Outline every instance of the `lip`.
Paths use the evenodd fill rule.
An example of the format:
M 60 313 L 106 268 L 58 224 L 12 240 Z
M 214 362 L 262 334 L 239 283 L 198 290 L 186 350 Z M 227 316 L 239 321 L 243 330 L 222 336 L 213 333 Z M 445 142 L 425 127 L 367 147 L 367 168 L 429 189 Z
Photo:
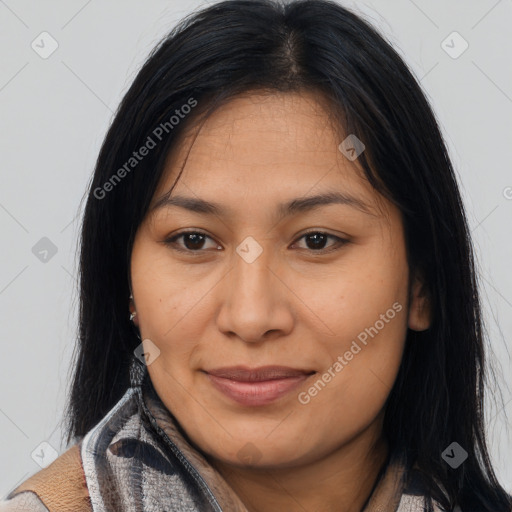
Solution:
M 250 368 L 243 366 L 234 366 L 215 369 L 205 371 L 209 380 L 215 388 L 229 398 L 242 405 L 249 406 L 257 406 L 269 404 L 283 397 L 292 391 L 312 375 L 314 371 L 298 369 L 282 366 L 266 366 L 255 368 Z

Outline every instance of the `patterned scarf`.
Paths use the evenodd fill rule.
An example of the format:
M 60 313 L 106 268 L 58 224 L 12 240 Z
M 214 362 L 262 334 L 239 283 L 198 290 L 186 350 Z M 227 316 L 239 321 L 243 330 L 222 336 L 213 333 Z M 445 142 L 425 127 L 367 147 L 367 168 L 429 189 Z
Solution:
M 184 431 L 159 398 L 151 382 L 146 366 L 134 358 L 130 373 L 131 386 L 115 406 L 79 443 L 83 474 L 69 478 L 77 478 L 80 497 L 73 506 L 59 506 L 66 500 L 66 496 L 57 496 L 44 477 L 48 469 L 40 472 L 38 489 L 52 489 L 43 496 L 23 491 L 22 485 L 7 498 L 16 498 L 9 502 L 0 502 L 0 512 L 26 509 L 16 508 L 15 501 L 22 505 L 21 499 L 32 500 L 31 511 L 66 510 L 73 512 L 91 511 L 98 512 L 250 512 L 222 476 L 188 440 Z M 395 452 L 390 454 L 378 477 L 371 494 L 361 512 L 425 512 L 425 494 L 417 469 L 406 472 L 403 453 Z M 70 450 L 55 461 L 52 477 L 66 478 L 65 471 L 55 467 L 66 467 L 63 462 Z M 434 501 L 432 512 L 445 512 Z M 56 503 L 55 507 L 49 506 L 48 502 Z

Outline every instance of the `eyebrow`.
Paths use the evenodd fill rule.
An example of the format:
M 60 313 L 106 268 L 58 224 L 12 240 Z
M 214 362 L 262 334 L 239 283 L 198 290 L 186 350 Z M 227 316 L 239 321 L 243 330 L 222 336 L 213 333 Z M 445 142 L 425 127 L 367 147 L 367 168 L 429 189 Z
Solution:
M 330 192 L 306 197 L 296 198 L 287 202 L 279 204 L 277 208 L 277 214 L 279 218 L 284 218 L 296 214 L 310 211 L 325 205 L 338 204 L 347 205 L 357 209 L 368 215 L 376 216 L 367 205 L 360 199 L 352 195 L 340 192 Z M 228 210 L 220 204 L 197 198 L 182 196 L 178 195 L 169 197 L 166 195 L 157 201 L 151 209 L 152 212 L 165 207 L 179 207 L 192 212 L 206 215 L 217 216 L 225 216 L 229 214 Z

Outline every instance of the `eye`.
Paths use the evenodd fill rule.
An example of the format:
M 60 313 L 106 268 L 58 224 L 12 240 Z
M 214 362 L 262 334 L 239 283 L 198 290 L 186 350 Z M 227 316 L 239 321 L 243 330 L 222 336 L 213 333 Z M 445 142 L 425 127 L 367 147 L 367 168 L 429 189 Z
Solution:
M 210 248 L 218 250 L 222 249 L 211 237 L 200 231 L 187 231 L 176 234 L 172 237 L 165 240 L 164 243 L 171 246 L 175 249 L 179 251 L 191 253 L 198 253 L 203 252 L 202 249 L 208 249 L 205 243 L 208 239 L 213 242 Z M 326 252 L 339 248 L 350 241 L 321 231 L 311 231 L 302 235 L 298 240 L 304 239 L 306 244 L 306 250 L 317 253 Z M 335 241 L 329 246 L 325 247 L 329 239 Z M 178 243 L 181 238 L 182 244 Z
M 213 239 L 204 233 L 196 231 L 185 231 L 187 232 L 182 232 L 170 238 L 165 240 L 165 244 L 173 246 L 176 250 L 186 252 L 200 252 L 204 247 L 206 238 L 213 241 Z M 177 242 L 178 239 L 183 239 L 183 245 L 180 246 Z M 220 246 L 214 242 L 213 248 L 219 250 Z
M 310 232 L 303 234 L 298 240 L 304 239 L 306 244 L 306 249 L 315 252 L 325 252 L 333 250 L 342 246 L 349 242 L 347 240 L 334 235 L 319 231 L 310 231 Z M 326 248 L 326 244 L 329 239 L 334 240 L 334 244 L 332 244 Z

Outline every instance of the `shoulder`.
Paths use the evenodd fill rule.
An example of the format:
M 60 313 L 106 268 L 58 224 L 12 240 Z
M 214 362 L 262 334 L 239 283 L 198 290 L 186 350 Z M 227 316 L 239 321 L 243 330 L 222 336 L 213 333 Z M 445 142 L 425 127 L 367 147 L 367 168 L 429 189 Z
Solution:
M 50 510 L 73 510 L 77 512 L 91 511 L 88 492 L 82 466 L 79 443 L 69 448 L 48 466 L 34 474 L 9 493 L 5 500 L 0 503 L 0 512 L 28 511 L 39 512 L 46 512 Z
M 85 475 L 91 471 L 86 471 L 87 462 L 96 455 L 100 447 L 93 442 L 115 434 L 121 425 L 125 425 L 127 419 L 137 415 L 133 394 L 130 389 L 112 409 L 85 437 L 58 456 L 53 462 L 24 481 L 8 494 L 0 504 L 0 512 L 42 512 L 68 510 L 75 512 L 90 512 L 92 508 L 91 498 L 88 486 L 89 478 Z M 88 438 L 89 442 L 83 442 Z

